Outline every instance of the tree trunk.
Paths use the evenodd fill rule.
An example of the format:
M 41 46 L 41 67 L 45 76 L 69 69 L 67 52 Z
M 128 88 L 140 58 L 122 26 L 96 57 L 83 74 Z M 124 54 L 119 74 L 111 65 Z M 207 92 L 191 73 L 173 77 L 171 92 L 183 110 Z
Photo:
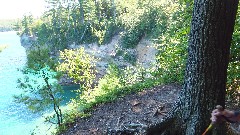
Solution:
M 175 105 L 169 113 L 165 120 L 166 125 L 171 127 L 166 130 L 164 134 L 176 135 L 201 135 L 210 123 L 210 114 L 217 104 L 224 106 L 225 104 L 227 69 L 229 61 L 230 46 L 232 37 L 237 8 L 239 0 L 194 0 L 194 8 L 189 41 L 188 56 L 184 86 Z M 148 134 L 160 134 L 161 129 L 160 124 L 149 127 Z M 213 134 L 222 135 L 226 134 L 225 124 L 220 124 Z M 172 123 L 168 123 L 169 118 L 170 119 L 175 122 Z
M 101 16 L 100 6 L 100 2 L 98 0 L 94 0 L 95 4 L 96 16 L 97 17 L 99 22 L 100 22 Z
M 83 0 L 78 0 L 79 4 L 80 8 L 79 6 L 80 17 L 79 20 L 80 18 L 79 22 L 82 24 L 84 24 L 84 13 L 83 4 Z
M 59 104 L 56 99 L 54 95 L 53 96 L 53 92 L 48 80 L 49 78 L 44 76 L 47 74 L 43 71 L 43 75 L 44 73 L 43 77 L 45 82 L 47 86 L 47 91 L 49 92 L 47 92 L 52 101 L 54 111 L 57 117 L 57 123 L 59 127 L 60 127 L 63 122 L 62 113 L 62 112 L 60 108 Z
M 116 17 L 116 9 L 115 0 L 111 0 L 111 7 L 113 20 L 115 21 Z

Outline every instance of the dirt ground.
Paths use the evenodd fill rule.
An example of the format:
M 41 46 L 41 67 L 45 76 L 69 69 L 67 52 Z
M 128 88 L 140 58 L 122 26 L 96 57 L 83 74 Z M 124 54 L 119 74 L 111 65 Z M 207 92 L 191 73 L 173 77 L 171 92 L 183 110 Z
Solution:
M 158 86 L 141 92 L 129 95 L 125 97 L 121 98 L 114 102 L 100 105 L 96 107 L 89 118 L 78 119 L 66 132 L 61 135 L 94 135 L 111 134 L 115 135 L 120 131 L 132 131 L 136 130 L 143 129 L 151 124 L 161 121 L 166 112 L 168 112 L 176 99 L 181 88 L 181 86 L 174 84 L 169 85 Z

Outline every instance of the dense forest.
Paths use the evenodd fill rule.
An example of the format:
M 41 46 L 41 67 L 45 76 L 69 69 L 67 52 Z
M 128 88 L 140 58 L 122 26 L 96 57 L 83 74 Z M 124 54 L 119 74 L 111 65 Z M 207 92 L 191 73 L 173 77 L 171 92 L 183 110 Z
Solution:
M 175 83 L 188 87 L 186 79 L 190 73 L 196 72 L 189 67 L 186 70 L 187 64 L 195 59 L 191 59 L 191 49 L 194 50 L 194 46 L 190 46 L 193 41 L 189 40 L 191 27 L 192 16 L 195 16 L 194 11 L 197 7 L 198 1 L 188 0 L 166 1 L 150 0 L 68 0 L 46 0 L 48 4 L 47 11 L 40 18 L 36 19 L 29 15 L 24 16 L 17 26 L 21 29 L 20 36 L 26 35 L 30 37 L 35 37 L 31 43 L 31 47 L 27 52 L 28 62 L 26 67 L 22 70 L 26 77 L 18 80 L 19 87 L 23 89 L 25 93 L 14 97 L 17 102 L 23 102 L 34 112 L 43 110 L 47 107 L 53 107 L 54 115 L 46 117 L 46 121 L 53 123 L 58 125 L 58 133 L 63 132 L 77 117 L 88 117 L 92 107 L 103 103 L 110 102 L 130 93 L 140 91 L 144 89 L 164 84 Z M 225 101 L 216 101 L 205 99 L 211 102 L 208 108 L 214 109 L 215 103 L 226 105 L 233 107 L 239 107 L 240 73 L 239 75 L 240 61 L 240 8 L 238 4 L 238 10 L 235 22 L 231 43 L 227 73 L 226 87 L 218 87 L 225 90 Z M 125 62 L 131 63 L 129 66 L 121 67 L 113 62 L 109 62 L 106 74 L 96 81 L 96 64 L 97 58 L 85 52 L 84 44 L 97 43 L 100 47 L 110 42 L 115 35 L 120 36 L 116 54 L 112 57 L 122 56 Z M 135 48 L 142 39 L 147 39 L 152 42 L 158 51 L 156 55 L 156 63 L 146 68 L 137 61 L 135 52 L 130 50 Z M 75 84 L 79 84 L 78 96 L 72 99 L 67 108 L 61 108 L 62 96 L 63 91 L 58 81 L 64 74 L 73 79 Z M 209 84 L 204 82 L 198 87 L 205 86 L 211 89 L 218 89 L 217 83 Z M 30 74 L 42 79 L 43 83 L 37 84 L 36 78 L 29 77 Z M 81 45 L 76 49 L 68 49 L 71 44 Z M 218 100 L 210 91 L 205 98 L 213 97 Z M 209 118 L 205 118 L 209 112 L 204 112 L 205 122 L 209 122 Z M 199 127 L 200 133 L 207 126 L 205 125 Z M 215 51 L 213 47 L 211 51 L 207 53 L 215 55 Z M 179 134 L 187 133 L 187 128 Z M 212 45 L 218 42 L 211 42 L 214 39 L 209 39 Z M 196 26 L 192 22 L 192 27 Z

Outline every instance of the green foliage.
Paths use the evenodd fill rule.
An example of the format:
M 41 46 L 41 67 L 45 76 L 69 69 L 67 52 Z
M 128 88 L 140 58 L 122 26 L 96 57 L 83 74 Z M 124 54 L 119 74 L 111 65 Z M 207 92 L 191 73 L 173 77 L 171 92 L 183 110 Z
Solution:
M 186 57 L 186 50 L 187 46 L 185 45 L 186 46 L 179 44 L 171 44 L 173 45 L 164 46 L 166 47 L 163 46 L 160 48 L 158 60 L 160 64 L 158 66 L 157 72 L 155 72 L 155 76 L 158 78 L 159 78 L 165 83 L 172 83 L 174 82 L 183 83 Z
M 31 16 L 24 16 L 22 23 L 22 29 L 23 33 L 30 34 L 37 36 L 40 43 L 43 44 L 51 44 L 51 49 L 56 50 L 62 50 L 74 42 L 78 44 L 83 43 L 89 43 L 96 42 L 99 44 L 104 44 L 109 42 L 113 36 L 121 30 L 123 30 L 122 45 L 126 48 L 134 48 L 143 36 L 147 35 L 152 36 L 158 35 L 164 31 L 166 16 L 161 9 L 161 4 L 157 1 L 150 1 L 150 0 L 138 2 L 133 0 L 129 1 L 125 0 L 121 1 L 114 0 L 82 1 L 79 0 L 78 2 L 58 0 L 57 1 L 51 0 L 47 0 L 49 6 L 49 10 L 45 12 L 41 19 L 35 20 L 32 19 Z
M 240 68 L 240 37 L 239 39 L 240 31 L 240 4 L 238 7 L 238 12 L 235 24 L 235 27 L 233 35 L 232 43 L 230 53 L 230 62 L 228 66 L 228 70 L 227 87 L 227 99 L 229 103 L 235 106 L 240 106 L 239 95 L 240 87 L 240 76 L 239 72 Z
M 136 46 L 142 38 L 142 37 L 146 35 L 153 36 L 153 37 L 162 33 L 166 30 L 164 28 L 166 25 L 166 16 L 164 12 L 162 12 L 162 7 L 161 9 L 160 5 L 147 5 L 149 6 L 142 8 L 143 7 L 139 7 L 135 10 L 129 13 L 126 13 L 126 15 L 121 16 L 123 25 L 126 27 L 127 31 L 124 32 L 122 36 L 121 43 L 124 49 L 125 48 L 135 48 Z M 133 17 L 129 17 L 129 14 L 133 15 L 131 16 Z
M 92 93 L 84 93 L 80 96 L 82 101 L 80 105 L 81 106 L 86 106 L 83 108 L 88 108 L 95 104 L 101 103 L 104 102 L 108 102 L 112 101 L 116 99 L 120 96 L 122 96 L 135 91 L 138 91 L 144 88 L 149 87 L 156 85 L 156 83 L 150 74 L 150 71 L 148 71 L 140 65 L 128 67 L 120 69 L 120 68 L 113 64 L 110 64 L 104 77 L 99 80 L 97 87 L 94 88 L 91 92 Z
M 228 103 L 232 104 L 234 106 L 240 106 L 240 101 L 238 97 L 239 97 L 240 83 L 240 76 L 239 72 L 240 68 L 240 62 L 238 61 L 234 61 L 236 62 L 230 62 L 228 66 L 228 70 L 227 87 L 227 97 Z
M 99 80 L 98 85 L 90 94 L 88 93 L 83 93 L 81 97 L 84 100 L 88 102 L 90 102 L 94 100 L 95 98 L 96 97 L 107 94 L 117 88 L 123 87 L 122 86 L 122 84 L 120 82 L 120 77 L 119 79 L 120 74 L 120 70 L 118 69 L 116 65 L 109 65 L 109 67 L 105 76 Z
M 18 87 L 24 90 L 22 94 L 14 96 L 16 102 L 26 104 L 28 108 L 34 112 L 38 112 L 43 111 L 47 108 L 51 106 L 51 108 L 52 106 L 54 111 L 53 116 L 44 116 L 47 122 L 53 123 L 54 124 L 58 124 L 59 127 L 63 123 L 63 119 L 62 112 L 60 106 L 60 104 L 62 100 L 62 94 L 63 92 L 61 87 L 58 83 L 59 73 L 55 71 L 56 63 L 57 61 L 49 56 L 49 49 L 43 46 L 34 44 L 31 49 L 27 53 L 27 65 L 22 71 L 25 76 L 24 77 L 19 79 L 18 82 L 19 86 Z
M 18 80 L 18 87 L 24 90 L 20 95 L 16 95 L 14 96 L 15 100 L 15 102 L 19 103 L 23 103 L 26 104 L 29 109 L 34 112 L 38 112 L 43 111 L 53 105 L 54 105 L 54 108 L 53 108 L 55 112 L 54 116 L 48 117 L 46 117 L 47 122 L 56 123 L 59 125 L 63 124 L 62 123 L 62 116 L 60 107 L 60 103 L 62 99 L 61 94 L 63 92 L 61 88 L 56 79 L 57 73 L 51 70 L 50 67 L 46 66 L 46 67 L 35 70 L 28 68 L 26 68 L 22 71 L 25 75 L 25 77 Z M 54 122 L 55 114 L 57 118 L 57 122 Z
M 137 54 L 136 53 L 127 51 L 128 52 L 124 52 L 123 56 L 124 60 L 125 60 L 133 65 L 137 64 L 136 63 L 137 58 Z
M 240 35 L 239 37 L 240 33 L 240 4 L 238 7 L 238 11 L 235 23 L 234 31 L 232 41 L 231 47 L 230 58 L 230 62 L 233 62 L 240 61 Z
M 33 17 L 30 13 L 30 15 L 24 15 L 22 21 L 21 22 L 21 26 L 23 30 L 22 33 L 23 35 L 23 33 L 28 35 L 32 35 L 31 24 L 32 26 L 33 21 Z
M 49 42 L 50 44 L 49 39 L 49 38 L 51 34 L 51 32 L 47 25 L 48 24 L 46 24 L 40 19 L 38 19 L 34 21 L 32 25 L 32 29 L 31 29 L 34 36 L 35 36 L 39 39 L 37 39 L 38 44 L 42 44 L 43 45 Z M 49 49 L 51 49 L 50 47 Z
M 45 47 L 40 45 L 34 44 L 31 48 L 27 53 L 27 67 L 30 68 L 34 70 L 38 70 L 39 68 L 43 68 L 47 65 L 48 67 L 49 65 L 51 69 L 55 70 L 57 63 L 56 59 L 52 58 L 49 56 L 50 52 L 49 48 Z
M 96 38 L 98 44 L 104 44 L 108 43 L 118 30 L 117 25 L 114 21 L 110 20 L 107 20 L 105 19 L 100 22 L 96 24 L 93 24 L 92 27 L 93 32 L 92 32 Z
M 60 65 L 57 68 L 58 71 L 66 72 L 69 76 L 70 77 L 74 79 L 75 83 L 80 83 L 80 87 L 82 90 L 86 90 L 90 89 L 93 83 L 93 81 L 95 78 L 95 65 L 96 59 L 90 55 L 84 52 L 84 48 L 79 48 L 81 49 L 73 50 L 68 50 L 60 51 L 60 55 L 59 57 L 61 61 Z
M 165 10 L 166 14 L 171 17 L 169 17 L 167 22 L 169 23 L 167 25 L 168 29 L 161 35 L 160 35 L 156 41 L 159 51 L 157 55 L 157 59 L 158 65 L 157 71 L 153 73 L 154 75 L 155 76 L 161 80 L 161 82 L 168 83 L 176 82 L 181 83 L 183 83 L 185 66 L 187 55 L 187 46 L 188 34 L 190 31 L 190 27 L 191 15 L 189 15 L 191 8 L 185 8 L 185 5 L 178 5 L 172 4 L 171 6 L 167 6 Z

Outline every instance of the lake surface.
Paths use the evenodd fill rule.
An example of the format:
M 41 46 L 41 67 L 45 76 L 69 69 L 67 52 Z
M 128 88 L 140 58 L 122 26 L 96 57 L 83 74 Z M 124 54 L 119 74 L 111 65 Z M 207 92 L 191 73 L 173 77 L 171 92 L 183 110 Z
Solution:
M 46 135 L 51 133 L 51 130 L 55 127 L 44 123 L 44 119 L 41 114 L 34 114 L 28 110 L 24 104 L 18 104 L 13 102 L 13 95 L 20 94 L 22 90 L 17 87 L 17 79 L 23 77 L 23 74 L 17 70 L 23 68 L 26 62 L 26 55 L 25 48 L 22 47 L 20 43 L 20 38 L 16 34 L 16 32 L 0 32 L 0 45 L 5 44 L 9 46 L 0 53 L 0 135 L 30 135 L 33 131 L 39 135 Z M 65 102 L 70 98 L 74 96 L 74 93 L 68 90 L 71 89 L 77 89 L 77 86 L 73 87 L 65 87 L 64 89 L 69 91 L 65 96 L 68 98 Z M 50 111 L 47 112 L 51 113 Z

